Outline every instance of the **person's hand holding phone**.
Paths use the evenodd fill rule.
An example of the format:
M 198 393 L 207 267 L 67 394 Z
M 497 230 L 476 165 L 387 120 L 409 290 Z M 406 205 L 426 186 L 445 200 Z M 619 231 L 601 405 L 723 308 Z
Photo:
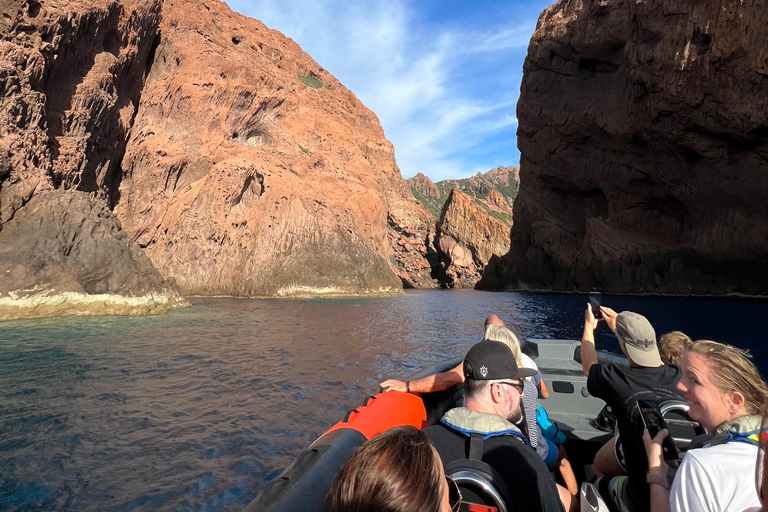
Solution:
M 619 315 L 612 309 L 607 307 L 601 306 L 600 309 L 602 316 L 605 321 L 607 326 L 615 333 L 616 329 L 616 317 Z
M 661 451 L 661 456 L 666 460 L 678 460 L 678 452 L 672 440 L 668 435 L 667 427 L 657 402 L 652 400 L 642 400 L 638 399 L 637 404 L 641 419 L 644 426 L 644 430 L 650 440 L 653 441 L 659 440 Z M 649 463 L 650 461 L 650 451 L 649 453 Z M 662 430 L 665 434 L 661 435 Z
M 667 464 L 663 457 L 662 442 L 668 435 L 668 429 L 663 429 L 658 432 L 655 437 L 651 438 L 648 428 L 644 428 L 642 439 L 646 450 L 648 460 L 649 474 L 666 475 L 667 471 Z
M 585 311 L 585 330 L 589 329 L 593 331 L 597 328 L 599 320 L 594 316 L 592 306 L 590 302 L 588 302 L 587 307 Z

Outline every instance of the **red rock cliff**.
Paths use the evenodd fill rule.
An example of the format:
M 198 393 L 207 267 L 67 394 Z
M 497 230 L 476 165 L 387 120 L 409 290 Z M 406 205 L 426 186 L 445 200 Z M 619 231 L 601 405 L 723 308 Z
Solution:
M 506 254 L 509 250 L 509 241 L 511 209 L 499 194 L 491 190 L 488 197 L 500 203 L 504 213 L 509 212 L 506 216 L 500 215 L 496 219 L 491 212 L 499 213 L 498 206 L 491 210 L 488 203 L 460 192 L 458 188 L 453 188 L 443 207 L 437 226 L 437 233 L 435 244 L 441 257 L 442 272 L 446 275 L 440 279 L 447 286 L 452 287 L 473 288 L 482 275 L 484 269 L 492 257 Z
M 487 269 L 481 286 L 564 290 L 688 294 L 768 294 L 768 90 L 768 4 L 760 0 L 696 2 L 629 2 L 621 0 L 561 0 L 543 12 L 529 46 L 518 109 L 518 142 L 521 153 L 521 188 L 516 202 L 510 254 Z
M 385 137 L 377 119 L 356 97 L 288 38 L 257 21 L 232 12 L 222 2 L 165 1 L 159 39 L 122 164 L 122 179 L 115 211 L 127 231 L 164 275 L 173 276 L 186 293 L 250 296 L 321 294 L 372 294 L 400 292 L 402 284 L 393 271 L 388 212 L 402 225 L 421 230 L 420 210 L 399 173 L 391 143 Z
M 0 238 L 4 263 L 17 265 L 26 259 L 5 236 L 26 234 L 32 242 L 41 232 L 19 227 L 4 229 L 23 218 L 37 226 L 40 219 L 18 215 L 38 194 L 49 191 L 46 201 L 67 210 L 82 208 L 75 218 L 109 219 L 106 225 L 91 228 L 111 234 L 126 248 L 119 254 L 134 255 L 161 273 L 135 288 L 109 280 L 109 287 L 130 295 L 174 279 L 185 294 L 254 296 L 399 293 L 404 284 L 431 283 L 428 266 L 411 255 L 425 253 L 429 216 L 414 199 L 397 168 L 392 147 L 375 117 L 355 96 L 289 39 L 217 1 L 147 0 L 42 2 L 17 0 L 3 5 L 0 76 L 4 94 L 0 111 Z M 88 278 L 90 262 L 111 260 L 93 257 L 73 263 L 78 278 L 56 278 L 74 289 L 102 289 L 72 282 Z M 71 192 L 92 196 L 87 202 L 62 194 Z M 52 282 L 40 280 L 33 287 L 50 287 Z M 91 237 L 91 231 L 76 230 L 77 236 Z M 59 264 L 59 256 L 42 265 Z M 64 223 L 61 232 L 77 228 Z M 85 244 L 95 250 L 105 244 Z M 29 275 L 14 267 L 15 275 Z
M 160 20 L 160 1 L 100 2 L 85 0 L 59 3 L 28 1 L 3 2 L 0 11 L 0 203 L 0 319 L 57 315 L 132 314 L 159 312 L 181 303 L 174 284 L 161 276 L 137 246 L 129 241 L 108 206 L 120 177 L 120 163 L 142 87 L 148 57 Z

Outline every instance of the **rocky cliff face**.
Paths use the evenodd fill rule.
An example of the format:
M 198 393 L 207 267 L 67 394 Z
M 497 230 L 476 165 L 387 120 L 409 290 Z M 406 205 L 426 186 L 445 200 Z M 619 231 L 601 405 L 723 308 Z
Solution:
M 455 187 L 450 193 L 441 213 L 437 226 L 437 234 L 435 242 L 441 256 L 441 269 L 444 274 L 440 280 L 450 287 L 473 288 L 482 275 L 485 267 L 494 255 L 499 256 L 509 253 L 509 236 L 511 222 L 506 222 L 491 215 L 485 205 L 478 200 L 461 192 Z
M 183 293 L 249 296 L 329 295 L 399 293 L 403 285 L 433 284 L 423 260 L 430 228 L 429 215 L 413 198 L 396 165 L 393 150 L 374 115 L 292 41 L 256 21 L 231 12 L 224 3 L 186 0 L 75 0 L 56 3 L 18 0 L 4 3 L 0 25 L 0 236 L 25 219 L 32 224 L 12 229 L 31 243 L 43 234 L 35 231 L 39 218 L 20 214 L 46 192 L 45 204 L 67 205 L 55 210 L 85 219 L 102 206 L 95 218 L 104 220 L 77 234 L 87 238 L 92 230 L 111 233 L 130 254 L 140 258 L 133 245 L 140 247 L 159 271 L 145 282 L 129 286 L 110 280 L 109 292 L 128 294 L 174 289 L 174 279 Z M 49 281 L 24 279 L 24 285 L 48 291 L 65 282 L 89 294 L 97 288 L 62 277 Z M 103 244 L 87 245 L 95 257 L 73 263 L 74 275 L 87 276 L 84 263 L 95 261 Z M 18 265 L 25 260 L 6 243 L 3 263 Z M 143 263 L 116 262 L 117 267 L 146 269 Z M 25 271 L 29 277 L 50 275 L 36 268 Z M 39 260 L 35 265 L 53 265 L 55 258 Z M 73 227 L 62 225 L 61 237 Z
M 460 179 L 448 179 L 433 183 L 430 178 L 420 173 L 407 180 L 413 194 L 435 217 L 439 217 L 445 203 L 452 190 L 456 188 L 463 193 L 479 199 L 481 203 L 488 205 L 510 216 L 512 205 L 517 195 L 519 184 L 519 167 L 505 167 L 501 166 L 484 173 L 478 173 L 470 178 Z
M 0 319 L 68 314 L 80 315 L 109 313 L 130 314 L 157 312 L 182 303 L 172 282 L 164 279 L 135 245 L 128 240 L 106 204 L 117 190 L 120 161 L 140 94 L 146 63 L 160 19 L 160 3 L 151 1 L 131 3 L 80 1 L 63 5 L 26 1 L 4 2 L 0 24 L 0 222 Z
M 518 110 L 518 142 L 521 153 L 521 188 L 516 202 L 511 254 L 491 263 L 480 286 L 618 292 L 689 294 L 768 294 L 768 126 L 768 10 L 761 0 L 697 2 L 628 2 L 621 0 L 561 0 L 543 12 L 529 46 Z
M 434 183 L 426 176 L 420 173 L 407 180 L 415 197 L 430 211 L 437 214 L 433 221 L 435 228 L 435 237 L 427 236 L 427 251 L 419 262 L 421 266 L 430 265 L 432 281 L 442 287 L 473 288 L 482 275 L 485 267 L 494 255 L 498 258 L 509 251 L 509 229 L 512 225 L 512 204 L 519 184 L 517 167 L 499 167 L 485 173 L 477 173 L 474 177 L 458 180 L 450 179 Z
M 330 295 L 399 293 L 403 286 L 393 271 L 397 266 L 392 245 L 401 240 L 400 233 L 391 234 L 387 215 L 402 232 L 423 233 L 422 212 L 398 172 L 391 143 L 387 141 L 375 115 L 333 77 L 289 39 L 258 22 L 234 13 L 219 2 L 165 1 L 159 39 L 122 164 L 122 179 L 115 211 L 127 232 L 144 250 L 163 275 L 174 277 L 185 293 L 254 296 Z

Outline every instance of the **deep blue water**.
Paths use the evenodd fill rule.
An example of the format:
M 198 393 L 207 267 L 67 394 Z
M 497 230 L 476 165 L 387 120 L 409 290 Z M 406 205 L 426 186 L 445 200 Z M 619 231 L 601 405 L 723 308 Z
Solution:
M 0 510 L 130 511 L 147 510 L 239 510 L 321 433 L 342 417 L 343 412 L 377 391 L 379 382 L 388 377 L 404 377 L 424 366 L 463 353 L 481 334 L 483 319 L 492 312 L 500 315 L 513 330 L 526 337 L 577 338 L 581 336 L 585 296 L 451 291 L 431 291 L 381 299 L 308 300 L 193 299 L 193 306 L 158 317 L 38 320 L 0 324 Z M 660 334 L 677 328 L 694 337 L 728 342 L 750 350 L 764 375 L 768 369 L 764 330 L 768 302 L 752 300 L 624 297 L 603 297 L 603 304 L 618 310 L 631 309 L 647 316 Z M 603 326 L 597 342 L 600 347 L 617 351 L 616 341 Z

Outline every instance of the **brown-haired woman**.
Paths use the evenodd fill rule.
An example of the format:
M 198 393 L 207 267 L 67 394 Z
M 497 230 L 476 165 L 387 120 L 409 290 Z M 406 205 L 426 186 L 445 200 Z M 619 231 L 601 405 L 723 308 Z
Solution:
M 461 496 L 455 483 L 444 475 L 441 459 L 423 432 L 411 426 L 395 427 L 376 436 L 361 446 L 348 461 L 337 478 L 331 491 L 333 512 L 457 512 L 461 502 Z
M 698 510 L 706 512 L 743 511 L 755 507 L 759 510 L 760 504 L 754 483 L 755 466 L 761 422 L 761 406 L 768 396 L 768 388 L 746 352 L 729 345 L 703 340 L 691 344 L 684 353 L 680 365 L 683 375 L 678 385 L 688 403 L 690 417 L 700 423 L 713 437 L 708 446 L 688 451 L 678 469 L 671 486 L 667 486 L 667 466 L 662 460 L 660 443 L 668 433 L 664 429 L 651 441 L 646 429 L 644 436 L 649 466 L 648 480 L 651 484 L 651 512 Z

